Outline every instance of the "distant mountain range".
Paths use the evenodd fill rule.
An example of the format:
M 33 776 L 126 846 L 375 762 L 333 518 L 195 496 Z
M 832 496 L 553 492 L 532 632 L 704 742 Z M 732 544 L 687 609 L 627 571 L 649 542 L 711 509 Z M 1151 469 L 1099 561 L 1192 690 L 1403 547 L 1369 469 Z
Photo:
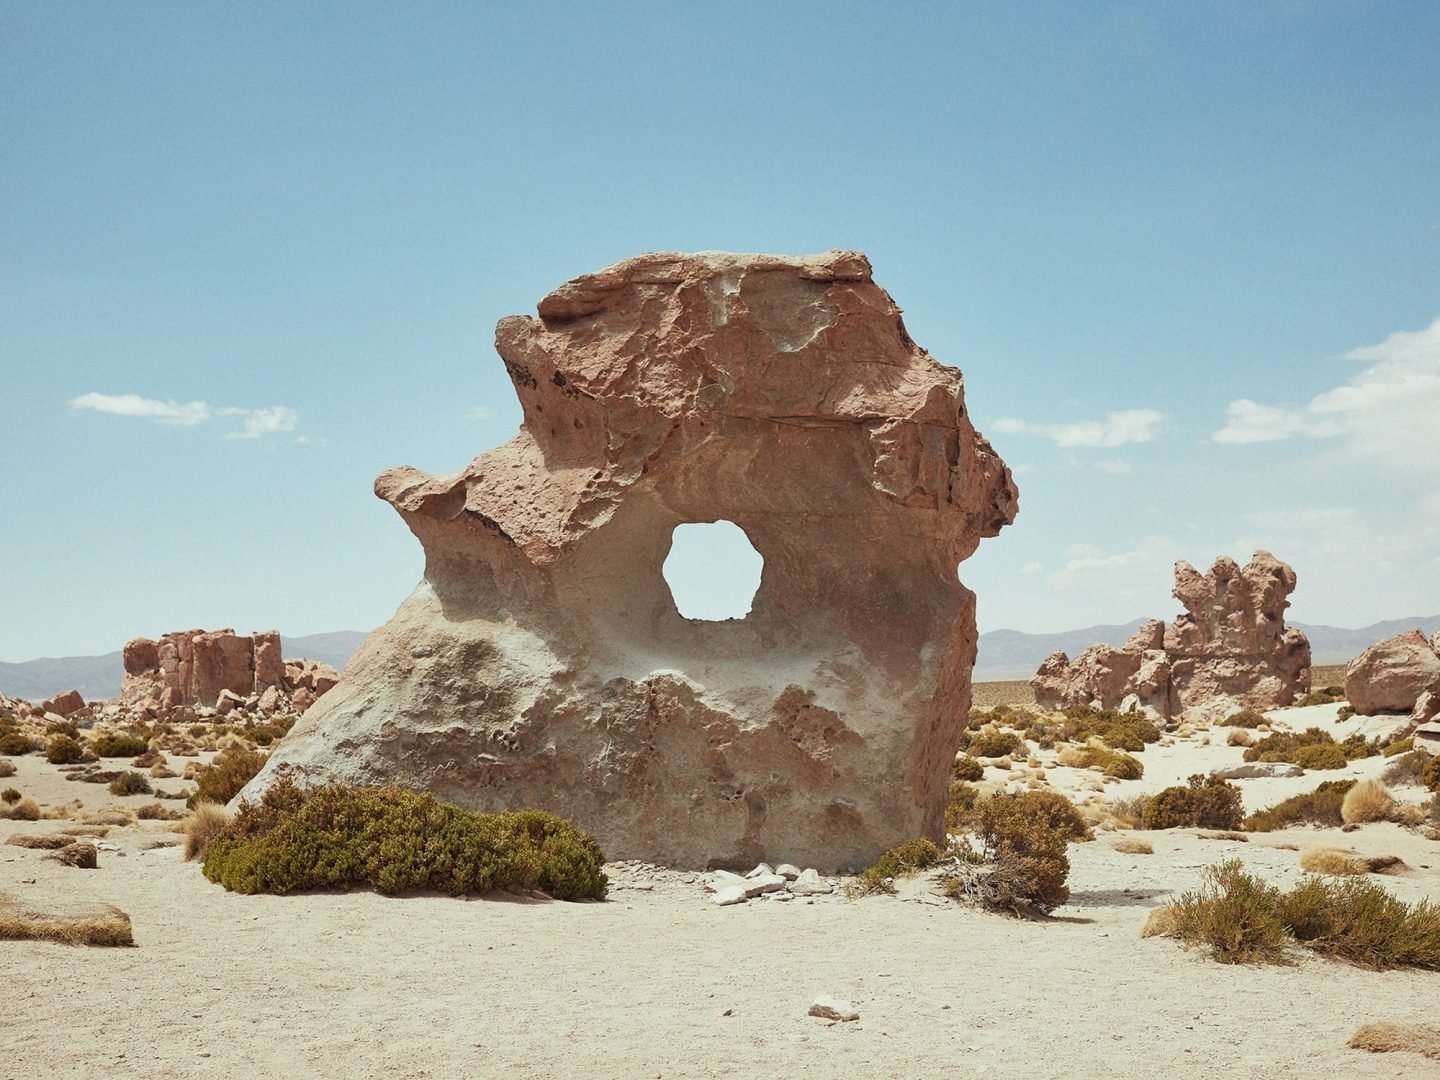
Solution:
M 1029 678 L 1048 654 L 1061 649 L 1073 658 L 1091 644 L 1121 645 L 1146 620 L 1138 619 L 1128 623 L 1116 625 L 1104 624 L 1081 629 L 1049 634 L 1030 634 L 1003 629 L 980 634 L 974 681 L 999 681 Z M 1440 631 L 1440 615 L 1383 621 L 1357 630 L 1292 622 L 1310 639 L 1313 663 L 1317 665 L 1346 663 L 1374 642 L 1417 627 L 1428 635 Z
M 123 672 L 122 654 L 119 650 L 99 656 L 46 658 L 17 663 L 0 663 L 0 692 L 26 700 L 39 701 L 68 689 L 77 689 L 87 701 L 111 698 L 119 695 Z M 288 659 L 306 658 L 326 662 L 341 671 L 367 634 L 362 632 L 338 631 L 298 637 L 282 637 L 282 655 Z
M 1003 629 L 980 634 L 975 681 L 1027 680 L 1048 654 L 1061 649 L 1073 658 L 1090 645 L 1098 643 L 1120 645 L 1145 621 L 1140 619 L 1124 624 L 1105 624 L 1049 634 L 1032 634 Z M 99 656 L 37 659 L 20 663 L 0 663 L 0 691 L 14 697 L 38 701 L 68 689 L 77 689 L 89 701 L 118 696 L 123 673 L 122 654 L 118 651 Z M 1427 636 L 1440 630 L 1440 615 L 1383 621 L 1359 629 L 1292 623 L 1309 636 L 1314 664 L 1344 664 L 1373 642 L 1419 627 Z M 299 637 L 282 637 L 282 653 L 287 658 L 307 658 L 322 661 L 342 670 L 367 633 L 339 631 Z

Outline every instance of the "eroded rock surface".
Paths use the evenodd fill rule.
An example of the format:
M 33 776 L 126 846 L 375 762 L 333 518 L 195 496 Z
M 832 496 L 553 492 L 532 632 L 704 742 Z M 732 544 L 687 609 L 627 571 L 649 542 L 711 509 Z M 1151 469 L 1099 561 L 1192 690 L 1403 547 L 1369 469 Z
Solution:
M 908 337 L 898 309 L 857 252 L 804 257 L 650 254 L 571 281 L 540 301 L 538 318 L 508 317 L 497 324 L 496 345 L 525 413 L 521 433 L 450 477 L 394 468 L 378 478 L 375 491 L 399 512 L 426 550 L 425 580 L 353 657 L 343 682 L 308 712 L 241 797 L 254 797 L 283 772 L 305 781 L 397 782 L 479 810 L 541 806 L 596 832 L 610 858 L 641 858 L 684 866 L 748 866 L 775 854 L 826 870 L 867 865 L 885 847 L 914 836 L 941 837 L 946 788 L 968 702 L 976 641 L 973 595 L 957 581 L 956 565 L 1015 516 L 1017 494 L 1007 468 L 968 420 L 960 372 L 939 364 Z M 661 571 L 676 525 L 723 520 L 739 524 L 765 562 L 750 616 L 716 623 L 679 616 Z
M 1188 712 L 1222 717 L 1244 707 L 1264 709 L 1287 705 L 1310 688 L 1310 645 L 1301 630 L 1285 626 L 1283 614 L 1296 583 L 1295 571 L 1266 551 L 1258 551 L 1244 568 L 1223 555 L 1204 576 L 1186 561 L 1176 562 L 1174 595 L 1187 609 L 1168 626 L 1151 619 L 1121 647 L 1093 645 L 1073 661 L 1062 651 L 1045 659 L 1030 683 L 1038 705 L 1058 709 L 1077 705 L 1124 709 L 1136 707 L 1156 719 L 1169 720 Z
M 1347 665 L 1344 683 L 1345 697 L 1357 712 L 1367 715 L 1384 712 L 1411 713 L 1422 695 L 1429 691 L 1440 693 L 1440 660 L 1435 641 L 1428 640 L 1420 630 L 1416 629 L 1372 644 Z
M 123 707 L 163 711 L 191 705 L 209 707 L 243 704 L 269 714 L 294 708 L 298 713 L 335 685 L 340 677 L 330 665 L 310 660 L 281 661 L 281 639 L 277 630 L 238 636 L 232 628 L 215 631 L 190 630 L 165 634 L 157 641 L 137 637 L 123 648 L 124 677 L 119 701 Z

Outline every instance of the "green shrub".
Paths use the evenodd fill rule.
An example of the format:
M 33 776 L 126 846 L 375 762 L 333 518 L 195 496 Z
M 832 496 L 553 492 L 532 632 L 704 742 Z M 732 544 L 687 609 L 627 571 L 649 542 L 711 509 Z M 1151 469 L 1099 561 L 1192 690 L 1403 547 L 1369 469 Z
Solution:
M 1303 768 L 1311 770 L 1324 770 L 1344 768 L 1347 763 L 1345 753 L 1339 745 L 1331 744 L 1327 745 L 1313 745 L 1297 747 L 1290 756 L 1290 760 Z
M 947 805 L 945 816 L 945 826 L 947 833 L 956 833 L 969 826 L 973 821 L 974 811 L 979 799 L 979 789 L 972 784 L 960 781 L 954 781 L 949 785 Z
M 957 781 L 977 781 L 982 779 L 984 774 L 984 767 L 973 757 L 966 755 L 961 755 L 956 758 L 952 771 L 952 778 Z
M 397 788 L 363 788 L 337 784 L 303 791 L 285 777 L 273 784 L 258 804 L 243 803 L 234 818 L 207 844 L 203 865 L 206 877 L 236 892 L 289 894 L 295 891 L 369 886 L 388 894 L 413 890 L 431 890 L 457 895 L 510 887 L 541 890 L 560 899 L 604 898 L 607 880 L 602 870 L 604 856 L 594 838 L 565 820 L 537 810 L 482 815 L 440 802 L 431 795 Z
M 1440 757 L 1427 757 L 1419 764 L 1417 776 L 1421 784 L 1432 791 L 1440 791 Z
M 1253 708 L 1245 708 L 1229 717 L 1223 722 L 1224 726 L 1228 726 L 1254 729 L 1269 723 L 1268 718 L 1261 712 Z
M 1332 879 L 1308 876 L 1286 893 L 1245 872 L 1237 859 L 1205 870 L 1205 884 L 1198 893 L 1186 893 L 1175 907 L 1171 933 L 1187 944 L 1208 944 L 1221 962 L 1284 962 L 1288 944 L 1293 940 L 1316 952 L 1372 969 L 1407 967 L 1440 970 L 1440 909 L 1426 899 L 1411 907 L 1363 877 Z
M 968 754 L 974 757 L 996 758 L 1014 754 L 1024 754 L 1026 749 L 1023 740 L 1013 732 L 1003 731 L 990 733 L 977 733 L 971 737 L 966 748 Z
M 148 748 L 148 740 L 131 734 L 106 732 L 92 737 L 91 744 L 93 752 L 99 757 L 135 757 L 146 752 Z
M 1073 767 L 1086 768 L 1097 766 L 1107 775 L 1123 780 L 1140 779 L 1144 771 L 1143 765 L 1135 758 L 1124 752 L 1109 750 L 1097 745 L 1090 745 L 1079 749 L 1077 764 Z
M 1318 689 L 1313 689 L 1295 704 L 1302 707 L 1334 703 L 1344 700 L 1344 692 L 1342 687 L 1336 686 L 1328 686 Z
M 1113 749 L 1134 752 L 1142 752 L 1146 745 L 1160 740 L 1160 730 L 1140 712 L 1121 713 L 1114 710 L 1103 710 L 1078 706 L 1064 710 L 1065 722 L 1062 735 L 1068 741 L 1083 742 L 1096 737 Z
M 119 796 L 123 796 L 139 794 L 152 794 L 152 788 L 147 778 L 141 773 L 134 771 L 125 771 L 107 786 L 110 793 Z
M 1385 746 L 1382 750 L 1382 754 L 1386 757 L 1393 757 L 1397 755 L 1409 752 L 1413 749 L 1413 737 L 1408 737 Z
M 1329 733 L 1313 727 L 1300 733 L 1274 732 L 1244 751 L 1244 760 L 1248 762 L 1289 762 L 1311 769 L 1327 769 L 1342 768 L 1348 760 L 1371 756 L 1378 752 L 1378 743 L 1369 743 L 1360 735 L 1351 736 L 1342 743 L 1337 743 Z
M 37 743 L 30 737 L 13 730 L 0 734 L 0 755 L 9 755 L 18 756 L 27 754 L 38 748 Z
M 1250 831 L 1261 832 L 1272 831 L 1299 824 L 1310 824 L 1328 827 L 1340 827 L 1343 823 L 1341 810 L 1345 795 L 1356 784 L 1355 779 L 1321 782 L 1314 791 L 1289 798 L 1273 807 L 1252 813 L 1245 819 L 1244 828 Z
M 1242 794 L 1239 786 L 1215 777 L 1195 774 L 1188 778 L 1187 787 L 1173 786 L 1162 790 L 1151 797 L 1145 806 L 1141 824 L 1146 829 L 1161 830 L 1182 827 L 1197 827 L 1209 829 L 1232 830 L 1239 828 L 1243 819 Z
M 1347 703 L 1340 708 L 1337 712 L 1337 721 L 1345 721 L 1356 715 L 1356 709 Z
M 1016 911 L 1028 909 L 1046 913 L 1065 903 L 1070 893 L 1066 884 L 1069 868 L 1066 846 L 1071 839 L 1088 839 L 1092 835 L 1078 811 L 1067 799 L 1055 792 L 1029 791 L 1015 794 L 998 793 L 978 805 L 976 828 L 985 861 L 989 864 L 988 884 L 993 893 L 991 905 Z
M 853 894 L 894 893 L 893 879 L 913 876 L 917 873 L 932 866 L 943 858 L 944 854 L 940 847 L 927 838 L 920 838 L 900 844 L 884 851 L 875 864 L 863 871 L 858 877 Z
M 228 803 L 260 770 L 267 759 L 266 755 L 253 751 L 232 749 L 222 752 L 215 757 L 212 764 L 199 770 L 196 775 L 196 790 L 187 801 L 187 808 L 192 809 L 200 802 Z
M 46 757 L 49 762 L 56 765 L 69 764 L 80 761 L 84 757 L 85 751 L 83 745 L 74 738 L 65 734 L 59 734 L 52 737 L 47 744 Z

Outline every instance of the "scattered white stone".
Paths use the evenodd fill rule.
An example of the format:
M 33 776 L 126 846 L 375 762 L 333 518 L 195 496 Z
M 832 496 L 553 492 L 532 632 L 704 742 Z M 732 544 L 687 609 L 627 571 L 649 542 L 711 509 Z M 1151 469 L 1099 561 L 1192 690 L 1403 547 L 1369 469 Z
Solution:
M 808 1015 L 840 1022 L 860 1020 L 860 1015 L 849 1001 L 822 996 L 816 998 L 809 1008 Z
M 717 891 L 710 901 L 718 906 L 727 906 L 744 903 L 748 899 L 746 889 L 741 886 L 728 886 Z
M 718 870 L 711 873 L 705 880 L 706 887 L 713 891 L 719 891 L 723 889 L 743 884 L 747 881 L 744 877 L 727 871 Z
M 784 889 L 786 885 L 786 880 L 778 875 L 771 874 L 748 879 L 743 887 L 746 895 L 751 897 Z
M 777 901 L 791 901 L 795 898 L 790 892 L 783 891 L 772 894 L 772 898 Z
M 768 863 L 760 863 L 746 875 L 747 878 L 754 879 L 763 876 L 770 876 L 775 874 L 774 870 Z
M 788 885 L 790 892 L 796 895 L 807 896 L 829 894 L 833 892 L 833 886 L 821 878 L 817 871 L 812 868 L 808 868 L 799 874 L 797 880 Z
M 801 870 L 792 864 L 782 863 L 776 868 L 774 872 L 787 879 L 792 881 L 799 878 Z

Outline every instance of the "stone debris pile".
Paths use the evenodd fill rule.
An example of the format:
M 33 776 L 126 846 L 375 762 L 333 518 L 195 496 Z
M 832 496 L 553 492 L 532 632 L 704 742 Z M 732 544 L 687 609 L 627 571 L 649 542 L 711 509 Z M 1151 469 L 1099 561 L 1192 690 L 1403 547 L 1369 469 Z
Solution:
M 1285 626 L 1283 614 L 1297 582 L 1293 569 L 1262 549 L 1244 568 L 1223 555 L 1204 576 L 1186 561 L 1176 562 L 1174 595 L 1187 609 L 1167 627 L 1162 620 L 1149 620 L 1121 646 L 1093 645 L 1072 661 L 1062 650 L 1045 659 L 1030 682 L 1038 706 L 1058 710 L 1074 706 L 1140 711 L 1156 721 L 1169 722 L 1186 714 L 1219 719 L 1243 708 L 1266 709 L 1288 705 L 1310 689 L 1311 645 L 1301 630 Z
M 705 879 L 706 886 L 713 894 L 710 901 L 717 906 L 731 906 L 758 898 L 771 898 L 782 901 L 788 901 L 796 897 L 810 897 L 832 894 L 836 888 L 813 868 L 803 870 L 785 862 L 774 868 L 762 862 L 744 876 L 723 870 L 712 871 Z

